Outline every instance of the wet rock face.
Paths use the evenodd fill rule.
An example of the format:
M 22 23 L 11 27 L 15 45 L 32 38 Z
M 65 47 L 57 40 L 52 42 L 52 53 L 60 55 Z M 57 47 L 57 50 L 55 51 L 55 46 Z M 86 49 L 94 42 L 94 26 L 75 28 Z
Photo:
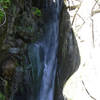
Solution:
M 34 42 L 40 39 L 40 38 L 43 34 L 43 26 L 42 28 L 43 25 L 42 18 L 38 17 L 38 19 L 35 15 L 34 17 L 34 11 L 35 13 L 34 9 L 33 11 L 31 7 L 29 15 L 25 10 L 23 13 L 21 17 L 16 19 L 18 21 L 15 21 L 16 26 L 14 31 L 16 32 L 16 37 L 21 39 L 25 42 L 27 43 Z
M 16 66 L 17 64 L 17 60 L 13 57 L 15 56 L 13 56 L 7 52 L 6 51 L 2 51 L 0 55 L 1 59 L 0 57 L 0 78 L 2 78 L 4 80 L 11 81 L 15 72 Z
M 30 7 L 27 6 L 29 2 L 33 1 L 31 0 L 29 0 L 25 6 L 24 4 L 19 2 L 20 6 L 21 5 L 19 8 L 15 5 L 12 5 L 19 9 L 16 9 L 17 13 L 15 12 L 16 15 L 15 15 L 11 12 L 9 13 L 13 16 L 15 16 L 15 18 L 13 17 L 9 17 L 9 22 L 7 23 L 6 32 L 9 35 L 5 36 L 2 37 L 6 38 L 4 40 L 4 42 L 0 41 L 0 45 L 2 42 L 3 46 L 0 50 L 0 56 L 3 57 L 7 55 L 5 53 L 3 54 L 1 50 L 3 48 L 4 51 L 7 50 L 7 54 L 9 54 L 9 53 L 15 57 L 19 58 L 20 63 L 23 60 L 20 60 L 23 55 L 25 55 L 25 50 L 24 46 L 29 43 L 31 42 L 35 42 L 41 39 L 41 37 L 45 35 L 43 31 L 43 23 L 41 17 L 39 18 L 33 15 L 33 11 L 28 12 L 29 9 L 25 10 Z M 60 29 L 59 39 L 58 56 L 58 67 L 56 76 L 55 91 L 55 100 L 63 100 L 62 90 L 64 85 L 64 84 L 67 80 L 78 68 L 80 61 L 79 53 L 76 40 L 72 29 L 70 23 L 69 17 L 70 17 L 65 7 L 64 6 L 61 18 Z M 5 58 L 0 59 L 0 64 L 2 63 L 2 59 L 5 59 L 4 65 L 3 63 L 2 66 L 2 77 L 3 75 L 5 79 L 9 80 L 11 79 L 15 71 L 16 81 L 17 82 L 13 82 L 14 84 L 13 88 L 14 86 L 18 87 L 21 82 L 19 80 L 20 76 L 23 77 L 23 75 L 20 75 L 24 72 L 20 71 L 20 69 L 18 66 L 18 71 L 14 68 L 16 68 L 15 62 L 11 59 L 5 60 L 6 56 Z M 34 0 L 34 2 L 36 1 L 36 4 L 41 4 L 43 1 L 44 0 Z M 1 65 L 0 67 L 0 77 L 1 75 Z M 6 44 L 10 46 L 7 48 L 6 49 Z M 44 6 L 40 5 L 39 5 L 40 8 Z M 38 1 L 40 2 L 37 3 L 37 1 Z M 25 9 L 24 10 L 24 5 L 25 7 Z M 46 16 L 47 18 L 49 17 L 47 16 Z M 51 0 L 47 0 L 49 1 Z M 19 81 L 17 81 L 18 79 Z M 12 92 L 14 92 L 13 90 Z M 25 1 L 26 3 L 26 0 Z M 20 16 L 17 16 L 18 15 Z M 1 37 L 0 39 L 1 40 Z M 1 55 L 2 53 L 2 56 Z M 16 90 L 15 91 L 16 93 Z
M 24 58 L 23 58 L 26 54 L 26 46 L 27 44 L 32 42 L 33 43 L 39 40 L 40 40 L 41 37 L 43 37 L 43 27 L 42 16 L 38 16 L 34 15 L 34 12 L 33 7 L 34 7 L 31 2 L 32 2 L 32 0 L 26 1 L 28 0 L 17 0 L 13 1 L 15 2 L 11 1 L 11 5 L 7 11 L 7 17 L 7 21 L 5 25 L 1 27 L 0 28 L 1 33 L 0 34 L 0 78 L 1 76 L 4 80 L 11 81 L 12 77 L 15 73 L 16 67 L 17 66 L 16 63 L 21 64 L 24 62 Z M 11 55 L 17 61 L 14 61 L 11 59 L 10 58 Z M 1 85 L 0 88 L 0 92 L 2 92 L 1 89 Z M 3 65 L 2 63 L 3 60 Z M 17 62 L 18 61 L 20 62 Z
M 7 96 L 8 98 L 8 96 L 10 93 L 10 88 L 12 83 L 13 77 L 15 73 L 16 67 L 16 61 L 11 55 L 6 52 L 1 51 L 3 52 L 0 54 L 1 59 L 0 57 L 0 92 L 4 94 L 6 98 Z
M 71 26 L 70 21 L 70 17 L 67 11 L 66 6 L 64 6 L 62 13 L 61 21 L 60 26 L 59 40 L 58 55 L 58 66 L 56 78 L 55 96 L 55 100 L 64 100 L 62 93 L 63 87 L 65 83 L 72 74 L 78 69 L 80 62 L 80 57 L 78 48 L 76 39 L 75 38 L 74 33 Z
M 14 73 L 16 66 L 15 62 L 13 60 L 9 59 L 3 63 L 2 68 L 3 72 L 2 75 L 6 80 L 11 80 L 14 74 Z

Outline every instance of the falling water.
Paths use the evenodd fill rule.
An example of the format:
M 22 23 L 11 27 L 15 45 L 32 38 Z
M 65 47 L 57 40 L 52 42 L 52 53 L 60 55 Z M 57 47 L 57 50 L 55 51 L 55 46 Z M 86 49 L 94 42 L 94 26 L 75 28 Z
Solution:
M 25 81 L 25 85 L 27 88 L 25 94 L 26 97 L 25 100 L 54 100 L 54 92 L 55 80 L 57 65 L 57 56 L 56 58 L 57 52 L 58 43 L 59 25 L 59 18 L 61 7 L 61 1 L 63 0 L 51 0 L 50 5 L 46 3 L 46 4 L 43 9 L 44 15 L 44 25 L 45 35 L 42 40 L 35 43 L 32 43 L 28 45 L 28 61 L 29 63 L 26 68 L 28 71 L 24 72 L 26 73 L 24 81 Z
M 57 57 L 56 57 L 56 54 L 57 54 L 57 47 L 58 47 L 58 33 L 59 33 L 59 13 L 60 13 L 60 6 L 59 6 L 60 0 L 57 0 L 55 2 L 52 2 L 52 6 L 50 6 L 48 7 L 47 2 L 46 2 L 46 7 L 44 9 L 45 10 L 44 12 L 46 17 L 45 18 L 47 19 L 44 19 L 44 22 L 45 22 L 45 36 L 42 41 L 35 43 L 35 44 L 29 44 L 29 46 L 28 46 L 28 56 L 29 56 L 29 59 L 32 66 L 32 76 L 33 76 L 33 80 L 34 82 L 33 82 L 33 87 L 34 87 L 33 89 L 34 89 L 33 92 L 34 94 L 33 95 L 34 95 L 34 97 L 31 96 L 29 97 L 28 100 L 33 100 L 33 98 L 35 98 L 36 100 L 54 100 L 54 84 L 55 84 L 56 69 L 57 69 Z M 50 9 L 49 7 L 51 7 Z M 48 18 L 46 18 L 48 16 Z M 36 92 L 38 92 L 36 93 Z M 51 4 L 50 4 L 51 5 Z M 30 99 L 29 99 L 30 98 Z

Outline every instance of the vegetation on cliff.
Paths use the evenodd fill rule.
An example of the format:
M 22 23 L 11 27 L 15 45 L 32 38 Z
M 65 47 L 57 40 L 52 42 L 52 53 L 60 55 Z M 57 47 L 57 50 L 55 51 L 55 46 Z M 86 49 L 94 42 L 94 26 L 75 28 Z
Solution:
M 23 66 L 24 60 L 26 53 L 27 48 L 26 48 L 28 43 L 35 42 L 41 38 L 43 34 L 43 26 L 42 17 L 42 13 L 40 9 L 31 5 L 30 4 L 30 0 L 29 2 L 22 0 L 21 1 L 15 0 L 0 0 L 0 100 L 8 100 L 8 99 L 15 90 L 14 91 L 13 85 L 18 83 L 13 83 L 15 82 L 17 78 L 16 74 L 17 72 L 19 73 L 20 67 L 18 66 Z
M 44 24 L 43 18 L 44 17 L 45 21 L 48 20 L 45 18 L 49 17 L 47 11 L 46 14 L 46 16 L 43 16 L 42 8 L 41 2 L 44 0 L 39 0 L 39 4 L 36 0 L 35 1 L 31 0 L 5 0 L 0 0 L 0 25 L 0 58 L 0 100 L 8 100 L 12 98 L 13 98 L 13 96 L 19 89 L 20 86 L 20 91 L 22 92 L 24 91 L 23 87 L 24 88 L 22 83 L 24 83 L 23 81 L 23 77 L 25 74 L 26 73 L 24 69 L 25 69 L 25 60 L 27 56 L 27 45 L 30 43 L 34 43 L 41 40 L 45 34 L 44 29 L 45 25 Z M 63 8 L 60 25 L 59 43 L 58 50 L 58 66 L 56 78 L 55 96 L 55 100 L 63 100 L 62 90 L 66 80 L 77 70 L 79 65 L 80 61 L 79 53 L 76 40 L 70 23 L 70 17 L 65 6 Z M 67 30 L 66 28 L 67 26 Z M 77 56 L 77 60 L 76 58 Z

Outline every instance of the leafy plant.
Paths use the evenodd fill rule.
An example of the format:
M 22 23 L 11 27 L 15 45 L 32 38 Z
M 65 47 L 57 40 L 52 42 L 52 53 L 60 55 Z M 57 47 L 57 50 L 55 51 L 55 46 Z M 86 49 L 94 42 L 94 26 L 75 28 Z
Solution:
M 4 10 L 8 8 L 10 5 L 10 0 L 0 0 L 0 23 L 1 23 L 5 15 L 5 14 Z
M 31 10 L 33 10 L 33 14 L 36 16 L 42 16 L 41 10 L 38 8 L 35 7 Z
M 10 0 L 0 0 L 0 3 L 1 7 L 5 9 L 9 7 L 8 6 L 10 5 Z

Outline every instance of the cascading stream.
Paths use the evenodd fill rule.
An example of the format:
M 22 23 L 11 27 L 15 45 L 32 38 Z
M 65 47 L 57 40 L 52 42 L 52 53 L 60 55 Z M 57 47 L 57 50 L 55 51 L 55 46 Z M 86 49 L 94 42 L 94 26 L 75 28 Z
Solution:
M 57 65 L 57 56 L 56 58 L 57 52 L 58 43 L 59 25 L 59 17 L 61 8 L 61 4 L 62 0 L 51 0 L 50 6 L 49 4 L 47 7 L 47 1 L 45 7 L 43 9 L 44 15 L 45 33 L 44 33 L 45 35 L 42 40 L 37 42 L 34 44 L 32 43 L 28 45 L 28 63 L 26 69 L 28 70 L 30 70 L 25 72 L 26 74 L 25 82 L 25 86 L 27 87 L 25 95 L 26 100 L 54 100 L 54 92 L 55 80 Z
M 34 87 L 32 91 L 33 91 L 33 93 L 34 97 L 32 97 L 31 95 L 28 99 L 29 100 L 33 100 L 33 98 L 35 98 L 37 100 L 54 100 L 54 88 L 55 80 L 57 65 L 57 56 L 56 58 L 58 43 L 59 26 L 59 18 L 60 8 L 59 3 L 62 1 L 58 0 L 55 0 L 57 1 L 53 1 L 52 4 L 51 8 L 47 7 L 47 2 L 46 4 L 46 8 L 44 8 L 45 15 L 46 17 L 49 16 L 48 18 L 44 19 L 45 25 L 45 36 L 42 41 L 38 42 L 34 44 L 29 44 L 28 49 L 28 54 L 32 69 L 33 83 L 33 87 Z

